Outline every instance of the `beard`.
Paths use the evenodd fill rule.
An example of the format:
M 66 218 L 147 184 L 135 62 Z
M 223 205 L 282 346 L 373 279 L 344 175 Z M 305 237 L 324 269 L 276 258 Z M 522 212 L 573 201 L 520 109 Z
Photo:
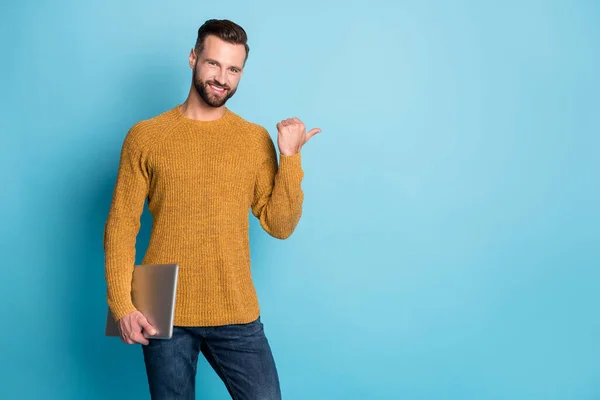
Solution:
M 226 85 L 222 85 L 218 83 L 214 80 L 207 81 L 205 82 L 200 78 L 196 75 L 196 71 L 194 68 L 193 75 L 193 83 L 196 90 L 198 94 L 207 105 L 217 108 L 223 106 L 235 93 L 237 89 L 232 89 Z M 215 93 L 210 89 L 209 84 L 210 84 L 218 88 L 226 89 L 224 93 L 219 95 Z

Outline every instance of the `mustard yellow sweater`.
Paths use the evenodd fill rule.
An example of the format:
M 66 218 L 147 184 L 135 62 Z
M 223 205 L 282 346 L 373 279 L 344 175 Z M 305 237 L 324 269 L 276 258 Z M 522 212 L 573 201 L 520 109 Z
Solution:
M 209 326 L 249 322 L 257 318 L 260 312 L 256 292 L 251 276 L 249 242 L 249 211 L 258 218 L 263 229 L 275 238 L 285 239 L 293 233 L 301 217 L 303 197 L 301 186 L 303 175 L 300 153 L 289 156 L 281 155 L 278 166 L 274 143 L 266 129 L 243 119 L 228 109 L 220 119 L 213 121 L 195 121 L 184 116 L 178 106 L 150 119 L 136 123 L 124 138 L 112 200 L 104 231 L 105 270 L 108 304 L 116 320 L 135 310 L 131 298 L 131 281 L 135 260 L 135 246 L 145 199 L 153 219 L 150 241 L 142 263 L 176 263 L 180 266 L 174 324 L 182 326 Z

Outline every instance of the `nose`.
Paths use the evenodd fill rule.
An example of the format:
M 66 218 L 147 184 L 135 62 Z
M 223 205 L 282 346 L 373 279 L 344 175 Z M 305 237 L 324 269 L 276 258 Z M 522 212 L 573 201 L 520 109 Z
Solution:
M 224 86 L 226 85 L 226 74 L 224 69 L 222 68 L 220 68 L 218 72 L 216 74 L 214 78 L 214 79 L 219 85 Z

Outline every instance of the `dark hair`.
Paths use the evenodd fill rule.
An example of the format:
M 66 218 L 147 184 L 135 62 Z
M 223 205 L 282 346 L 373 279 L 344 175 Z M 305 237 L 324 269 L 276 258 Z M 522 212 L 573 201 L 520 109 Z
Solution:
M 249 52 L 249 47 L 247 43 L 247 35 L 244 29 L 237 24 L 229 20 L 209 19 L 198 30 L 198 37 L 195 46 L 196 54 L 198 55 L 203 51 L 205 38 L 210 35 L 216 36 L 222 40 L 234 44 L 243 44 L 245 48 L 246 52 L 245 60 L 247 60 Z

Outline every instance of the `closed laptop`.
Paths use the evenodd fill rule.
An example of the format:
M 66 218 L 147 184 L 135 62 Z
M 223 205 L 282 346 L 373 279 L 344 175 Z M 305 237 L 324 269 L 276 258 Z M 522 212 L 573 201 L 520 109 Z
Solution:
M 157 334 L 153 336 L 145 334 L 145 337 L 156 339 L 170 339 L 172 336 L 179 267 L 178 264 L 144 264 L 135 266 L 132 278 L 132 292 L 131 290 L 132 301 L 137 310 L 141 312 L 152 326 L 157 329 Z M 108 308 L 105 336 L 120 336 L 117 323 L 115 322 L 111 311 Z

